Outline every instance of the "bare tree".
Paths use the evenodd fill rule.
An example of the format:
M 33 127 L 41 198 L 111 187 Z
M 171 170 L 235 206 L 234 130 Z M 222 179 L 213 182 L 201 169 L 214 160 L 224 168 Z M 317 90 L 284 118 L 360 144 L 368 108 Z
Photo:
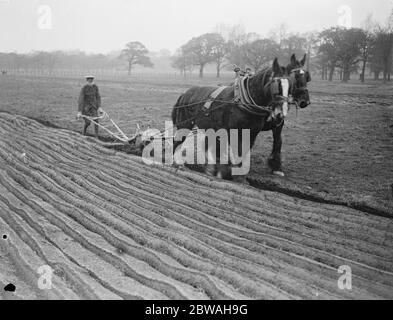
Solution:
M 185 77 L 187 73 L 188 72 L 186 71 L 191 72 L 193 67 L 193 58 L 182 46 L 171 58 L 171 62 L 172 60 L 171 66 L 176 69 L 180 71 L 181 74 Z
M 214 51 L 213 51 L 216 44 L 216 34 L 208 33 L 191 39 L 188 43 L 183 46 L 183 49 L 186 55 L 191 55 L 193 62 L 193 64 L 199 66 L 199 77 L 203 78 L 204 73 L 204 69 L 207 64 L 215 61 Z
M 305 33 L 301 35 L 306 41 L 305 42 L 305 46 L 304 50 L 306 51 L 307 55 L 306 69 L 310 71 L 311 69 L 311 59 L 317 55 L 319 46 L 319 32 L 315 31 L 311 31 Z
M 281 39 L 281 42 L 279 50 L 279 58 L 283 61 L 289 61 L 289 60 L 293 53 L 297 56 L 303 56 L 307 49 L 307 38 L 303 37 L 298 34 L 290 34 L 285 38 Z
M 284 23 L 282 23 L 275 28 L 271 30 L 270 30 L 269 34 L 270 38 L 276 42 L 279 46 L 279 50 L 281 51 L 283 49 L 284 43 L 283 43 L 285 39 L 287 39 L 289 36 L 288 25 Z
M 278 53 L 279 46 L 276 42 L 270 39 L 260 39 L 245 45 L 244 48 L 244 58 L 247 65 L 252 67 L 256 73 L 258 71 L 264 66 L 274 60 Z
M 229 50 L 228 49 L 228 45 L 224 38 L 219 34 L 217 32 L 216 34 L 212 34 L 212 41 L 214 41 L 214 44 L 212 50 L 212 54 L 214 58 L 216 65 L 216 74 L 217 78 L 220 78 L 221 69 L 224 67 L 224 62 Z
M 338 60 L 339 60 L 337 51 L 338 49 L 337 43 L 338 41 L 336 35 L 335 29 L 331 29 L 329 30 L 325 30 L 320 33 L 321 43 L 319 47 L 318 58 L 320 65 L 323 70 L 323 79 L 325 74 L 329 73 L 328 79 L 331 81 L 333 80 L 334 71 L 338 64 Z
M 236 65 L 244 69 L 246 65 L 247 46 L 253 42 L 259 40 L 260 36 L 255 33 L 247 33 L 239 35 L 237 38 L 232 38 L 228 43 L 228 51 L 229 49 L 228 59 L 232 65 Z
M 373 55 L 373 62 L 376 64 L 375 69 L 379 66 L 383 73 L 384 82 L 391 80 L 392 62 L 393 48 L 393 32 L 386 28 L 382 28 L 380 27 L 376 34 L 375 39 L 375 44 L 372 55 Z
M 152 67 L 154 66 L 150 59 L 147 55 L 149 52 L 145 46 L 142 43 L 138 42 L 131 42 L 127 44 L 125 49 L 123 49 L 120 57 L 125 59 L 128 63 L 128 74 L 131 75 L 131 71 L 134 65 L 140 65 L 146 67 Z
M 331 82 L 335 67 L 336 68 L 338 66 L 342 68 L 342 80 L 345 82 L 349 80 L 351 72 L 355 70 L 361 60 L 361 47 L 364 37 L 364 31 L 357 28 L 346 29 L 344 28 L 334 27 L 323 31 L 320 35 L 322 40 L 319 52 L 324 56 L 329 63 L 330 71 L 329 79 Z

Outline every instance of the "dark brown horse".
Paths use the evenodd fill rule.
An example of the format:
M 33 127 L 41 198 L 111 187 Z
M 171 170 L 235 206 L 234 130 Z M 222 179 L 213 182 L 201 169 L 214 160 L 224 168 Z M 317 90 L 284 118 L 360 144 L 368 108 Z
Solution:
M 272 155 L 269 159 L 269 166 L 275 171 L 281 171 L 281 150 L 282 142 L 281 137 L 282 127 L 284 123 L 283 104 L 288 102 L 287 97 L 283 96 L 283 90 L 281 80 L 287 79 L 289 84 L 289 92 L 297 95 L 293 97 L 298 104 L 304 104 L 303 100 L 309 102 L 308 93 L 301 83 L 301 79 L 297 76 L 297 72 L 302 73 L 296 70 L 302 63 L 298 63 L 294 58 L 288 67 L 281 67 L 275 58 L 272 68 L 263 70 L 247 80 L 248 93 L 255 106 L 245 106 L 235 100 L 235 86 L 225 87 L 207 110 L 205 103 L 217 89 L 217 87 L 195 87 L 190 89 L 179 98 L 172 111 L 172 121 L 176 129 L 191 129 L 195 127 L 206 130 L 211 129 L 215 130 L 250 129 L 250 147 L 252 148 L 258 135 L 262 131 L 272 131 L 275 139 Z M 253 107 L 257 106 L 270 106 L 276 116 L 272 119 L 272 113 Z M 216 172 L 209 171 L 212 174 L 219 174 L 216 168 Z M 238 145 L 242 145 L 239 140 Z
M 302 109 L 305 108 L 311 104 L 307 83 L 311 81 L 311 77 L 308 71 L 303 70 L 307 57 L 305 54 L 301 62 L 297 60 L 295 55 L 292 55 L 290 64 L 286 68 L 286 74 L 290 79 L 292 84 L 291 89 L 291 94 L 294 104 Z M 278 126 L 268 122 L 262 129 L 262 131 L 272 131 L 274 140 L 272 152 L 268 159 L 268 164 L 274 174 L 284 177 L 282 166 L 282 159 L 281 155 L 282 145 L 282 131 L 285 123 L 285 119 L 283 119 L 282 123 Z

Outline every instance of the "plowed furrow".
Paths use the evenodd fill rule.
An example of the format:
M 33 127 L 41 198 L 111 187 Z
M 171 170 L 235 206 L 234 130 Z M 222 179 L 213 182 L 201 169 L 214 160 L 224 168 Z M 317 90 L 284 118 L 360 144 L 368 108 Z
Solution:
M 127 299 L 135 298 L 139 298 L 126 293 L 123 293 L 120 291 L 113 288 L 104 281 L 95 277 L 94 273 L 89 268 L 88 273 L 89 275 L 94 277 L 98 282 L 111 291 L 116 292 L 120 296 Z M 30 216 L 23 210 L 19 208 L 16 208 L 12 206 L 13 212 L 24 213 L 23 216 L 24 220 L 25 218 Z M 51 240 L 53 239 L 53 233 L 51 238 L 46 237 L 45 235 L 45 239 L 49 242 L 55 247 L 59 248 L 61 246 Z M 82 257 L 89 256 L 89 260 L 90 259 L 97 260 L 96 258 L 90 256 L 88 251 L 83 253 Z M 72 257 L 65 254 L 72 262 L 76 262 L 75 261 Z M 57 265 L 57 262 L 53 262 L 50 266 Z M 82 286 L 79 290 L 83 290 L 86 288 Z M 83 250 L 80 250 L 84 248 L 82 248 L 77 250 L 78 253 Z M 146 289 L 142 289 L 144 290 L 144 294 L 146 295 Z M 52 224 L 51 229 L 55 228 Z M 162 296 L 158 298 L 162 299 Z M 113 272 L 112 270 L 112 274 L 113 276 Z M 107 299 L 107 296 L 103 296 L 106 297 Z M 61 229 L 58 230 L 61 231 Z M 151 296 L 154 297 L 154 295 Z M 44 220 L 46 219 L 41 219 Z
M 83 205 L 83 203 L 81 203 L 81 209 L 84 209 L 85 212 L 89 212 L 93 214 L 93 215 L 97 215 L 97 212 L 99 212 L 99 208 L 93 208 L 86 206 Z M 110 226 L 113 225 L 113 221 L 110 220 L 112 219 L 106 219 L 105 216 L 101 216 L 101 220 L 104 220 L 105 224 Z M 127 231 L 127 235 L 132 236 L 133 234 L 133 232 L 131 231 Z M 145 241 L 147 240 L 143 239 L 143 243 L 147 242 Z M 192 267 L 189 264 L 188 262 L 188 267 Z M 243 286 L 245 281 L 246 280 L 243 280 Z M 142 256 L 137 257 L 140 258 L 142 258 Z M 202 270 L 205 271 L 207 270 Z M 134 249 L 136 249 L 135 247 Z M 146 255 L 145 253 L 144 255 Z M 189 258 L 188 260 L 190 260 Z M 240 282 L 239 283 L 240 285 Z
M 370 230 L 361 230 L 361 232 L 357 231 L 359 230 L 353 230 L 359 235 L 366 235 L 364 234 L 370 235 L 367 239 L 369 241 L 374 241 L 371 239 L 375 239 L 378 238 L 374 235 L 371 235 L 370 234 Z M 344 230 L 346 231 L 346 236 L 352 230 L 350 229 L 352 228 L 348 227 Z M 384 238 L 384 243 L 387 243 L 389 245 L 391 241 L 388 241 L 389 239 L 386 240 L 386 234 Z M 310 226 L 313 228 L 315 228 L 315 225 Z M 308 220 L 307 225 L 311 224 L 310 223 Z M 362 224 L 363 226 L 365 225 L 363 224 Z M 286 216 L 288 216 L 287 214 Z
M 31 185 L 25 176 L 25 185 L 30 187 L 32 193 L 44 200 L 60 211 L 65 213 L 79 223 L 89 230 L 98 233 L 115 247 L 128 248 L 127 253 L 135 257 L 144 261 L 161 272 L 172 277 L 173 278 L 190 284 L 196 287 L 202 287 L 209 295 L 216 296 L 218 290 L 211 282 L 211 281 L 201 274 L 191 273 L 191 279 L 186 278 L 190 276 L 190 274 L 166 264 L 153 254 L 143 251 L 139 248 L 135 247 L 131 248 L 129 243 L 126 243 L 118 238 L 111 235 L 111 234 L 103 225 L 92 219 L 87 217 L 82 217 L 84 212 L 79 209 L 83 204 L 74 199 L 72 200 L 75 205 L 74 206 L 68 205 L 72 198 L 69 198 L 67 202 L 60 201 L 63 199 L 54 196 L 50 196 L 37 185 Z M 57 186 L 45 180 L 35 172 L 33 173 L 34 179 L 38 180 L 40 184 L 44 185 L 46 189 L 58 195 L 57 193 L 64 190 L 57 190 Z M 9 174 L 15 179 L 22 179 L 22 177 L 15 172 Z M 96 212 L 90 207 L 88 213 L 94 214 Z M 68 192 L 64 192 L 61 196 L 65 196 Z
M 361 237 L 363 235 L 368 235 L 366 240 L 370 242 L 376 239 L 378 235 L 382 234 L 377 232 L 373 235 L 372 233 L 369 233 L 373 230 L 353 230 L 353 233 L 351 226 L 345 226 L 345 230 L 346 240 L 343 241 L 348 241 L 352 240 L 347 238 L 352 235 L 350 234 L 356 234 Z M 391 256 L 390 252 L 392 252 L 390 250 L 386 250 L 379 255 L 382 257 Z M 316 225 L 314 224 L 309 227 L 313 229 L 316 228 L 320 228 L 320 223 Z M 332 238 L 335 239 L 338 237 L 332 237 L 330 233 L 330 238 L 327 240 L 332 241 Z M 384 239 L 385 243 L 391 244 L 390 243 L 390 241 L 386 241 L 386 235 Z M 310 218 L 308 217 L 307 225 L 310 225 Z M 355 241 L 360 239 L 355 239 L 352 244 L 354 245 L 358 242 Z M 263 215 L 259 214 L 259 216 L 261 216 L 265 217 L 267 215 Z M 131 177 L 129 177 L 130 180 L 134 179 Z M 308 234 L 302 233 L 306 236 Z M 326 230 L 326 233 L 330 231 Z M 139 187 L 141 187 L 139 182 Z M 331 220 L 329 217 L 329 221 Z M 312 233 L 312 229 L 310 233 Z M 248 213 L 247 210 L 246 213 Z
M 150 242 L 146 240 L 142 233 L 138 233 L 135 228 L 131 231 L 122 231 L 126 228 L 119 226 L 115 227 L 124 233 L 140 244 L 147 245 L 156 250 L 162 249 L 162 245 L 158 243 Z M 69 190 L 82 197 L 86 197 L 86 190 L 89 189 L 84 182 L 83 186 L 84 188 L 79 190 L 79 193 L 75 188 Z M 198 247 L 192 245 L 192 242 L 189 241 L 188 248 L 192 248 L 191 250 L 195 252 L 200 252 L 203 248 L 203 243 L 200 243 Z M 170 236 L 170 232 L 161 233 L 157 235 L 162 238 L 170 238 L 175 236 Z M 251 267 L 246 268 L 247 274 L 253 274 L 257 275 L 256 270 Z M 214 251 L 211 255 L 208 247 L 204 254 L 214 260 Z M 237 268 L 235 269 L 241 269 L 242 260 L 232 262 L 235 263 Z M 64 186 L 61 181 L 64 180 L 62 177 L 54 177 L 52 176 L 50 177 L 56 179 L 56 181 Z M 89 202 L 93 203 L 97 203 L 100 199 L 96 198 L 88 198 Z M 149 229 L 145 231 L 156 234 L 158 232 L 154 229 L 149 228 Z M 184 239 L 181 241 L 177 240 L 177 243 L 184 246 L 184 242 L 188 239 Z M 185 260 L 185 265 L 191 267 L 190 263 L 182 258 L 183 264 Z M 116 207 L 111 207 L 110 210 L 112 212 L 116 211 Z M 109 221 L 104 221 L 108 225 L 114 225 Z M 221 276 L 225 275 L 225 271 L 224 273 L 217 274 L 217 276 Z M 171 256 L 179 258 L 176 254 L 171 254 Z M 125 216 L 123 215 L 124 208 L 120 213 L 120 215 Z M 77 177 L 73 177 L 73 181 L 77 180 Z M 121 201 L 121 199 L 117 199 L 117 202 Z M 168 253 L 168 248 L 166 248 L 166 252 Z M 208 269 L 204 269 L 203 271 L 208 271 Z M 262 274 L 266 273 L 265 269 Z M 192 232 L 187 230 L 187 233 Z
M 250 252 L 246 251 L 238 257 L 237 253 L 240 248 L 236 248 L 233 250 L 226 250 L 228 246 L 233 246 L 228 243 L 223 246 L 217 246 L 220 240 L 216 238 L 209 242 L 210 246 L 204 250 L 205 244 L 201 241 L 206 240 L 206 234 L 199 234 L 192 230 L 176 227 L 176 229 L 167 231 L 158 231 L 168 229 L 169 227 L 173 228 L 173 226 L 168 224 L 164 229 L 157 226 L 155 229 L 150 228 L 142 231 L 147 231 L 155 235 L 160 238 L 168 239 L 168 242 L 175 241 L 181 246 L 188 248 L 192 252 L 201 254 L 204 256 L 214 260 L 215 255 L 222 253 L 224 250 L 227 253 L 235 255 L 242 260 L 234 260 L 230 257 L 229 264 L 234 263 L 239 270 L 245 260 L 254 260 L 249 258 L 252 254 Z M 176 236 L 177 233 L 193 235 L 195 238 L 199 238 L 200 242 L 195 244 L 195 241 L 190 241 L 186 238 L 180 239 Z M 84 190 L 91 190 L 85 179 L 79 182 L 77 177 L 72 177 L 73 181 L 80 183 Z M 113 197 L 106 197 L 105 195 L 100 198 L 96 197 L 96 198 L 88 199 L 94 202 L 105 200 L 105 203 L 111 202 Z M 277 264 L 272 264 L 270 260 L 263 262 L 263 265 L 274 266 L 277 272 Z M 255 273 L 254 266 L 249 264 L 248 273 L 251 274 Z M 106 207 L 112 212 L 116 212 L 117 208 L 113 206 L 107 207 L 107 204 Z M 125 209 L 121 209 L 117 214 L 123 217 L 124 210 L 128 210 L 125 206 Z M 134 240 L 138 242 L 144 241 L 144 239 L 139 240 L 134 230 Z M 269 279 L 269 272 L 265 271 L 258 276 L 263 277 L 267 273 L 267 279 Z M 113 203 L 126 202 L 123 198 L 119 198 Z M 213 247 L 221 251 L 215 252 L 210 249 Z M 139 227 L 146 229 L 143 225 Z M 63 173 L 67 176 L 67 171 Z M 166 253 L 169 248 L 165 248 Z M 126 215 L 124 218 L 128 220 Z M 135 220 L 131 221 L 135 223 Z
M 36 202 L 29 199 L 35 197 L 29 192 L 31 189 L 26 182 L 24 182 L 25 179 L 14 175 L 18 184 L 24 188 L 24 192 L 31 195 L 27 198 L 23 193 L 19 191 L 18 187 L 11 186 L 8 181 L 3 180 L 2 183 L 7 186 L 7 189 L 11 190 L 17 198 L 30 206 L 37 212 L 43 215 L 53 224 L 64 231 L 68 235 L 77 241 L 90 251 L 94 252 L 106 261 L 117 266 L 119 268 L 128 276 L 148 286 L 155 288 L 168 296 L 176 299 L 180 299 L 184 298 L 176 289 L 168 284 L 150 279 L 137 273 L 121 259 L 120 259 L 113 254 L 95 245 L 83 237 L 81 233 L 76 231 L 68 226 L 69 220 L 64 221 L 60 218 L 52 214 L 50 210 L 46 210 Z M 37 192 L 40 194 L 46 196 L 43 192 Z M 26 185 L 27 189 L 23 187 Z M 4 177 L 0 177 L 0 179 Z
M 65 290 L 58 291 L 63 286 L 59 278 L 53 280 L 54 287 L 50 290 L 43 290 L 39 288 L 38 283 L 39 278 L 38 269 L 41 266 L 45 265 L 45 261 L 36 256 L 29 246 L 25 243 L 23 238 L 19 238 L 18 236 L 9 225 L 0 218 L 0 224 L 7 232 L 12 241 L 7 241 L 7 243 L 1 243 L 2 249 L 6 254 L 12 265 L 12 271 L 22 276 L 20 280 L 26 284 L 31 289 L 31 293 L 33 293 L 35 299 L 52 299 L 70 297 Z M 19 284 L 15 284 L 16 287 Z
M 100 221 L 104 221 L 105 224 L 109 226 L 114 226 L 128 236 L 133 238 L 135 240 L 140 242 L 145 245 L 146 241 L 145 237 L 143 237 L 141 233 L 142 238 L 144 239 L 139 239 L 135 237 L 135 230 L 133 229 L 128 228 L 120 224 L 116 224 L 113 220 L 105 217 L 106 216 L 102 216 L 98 218 Z M 80 208 L 84 210 L 86 212 L 90 212 L 94 214 L 92 215 L 97 215 L 97 213 L 100 209 L 98 207 L 94 208 L 82 204 L 84 202 L 80 203 Z M 187 261 L 187 266 L 191 268 L 192 264 L 190 266 L 190 258 L 189 258 L 185 261 Z M 243 282 L 239 281 L 238 282 L 239 286 L 244 286 L 244 280 L 243 278 Z M 75 190 L 71 188 L 70 192 L 71 191 L 75 192 Z M 204 272 L 208 271 L 205 269 L 203 269 Z M 80 195 L 84 196 L 86 195 L 82 194 Z M 62 199 L 66 201 L 68 200 L 66 199 Z M 220 276 L 222 275 L 224 274 L 220 274 Z M 229 279 L 232 280 L 233 282 L 233 279 Z M 58 182 L 61 183 L 61 181 Z M 177 258 L 179 258 L 178 255 Z
M 106 299 L 112 299 L 117 296 L 129 300 L 140 299 L 140 297 L 123 292 L 113 287 L 106 281 L 97 276 L 91 268 L 82 268 L 76 260 L 61 249 L 62 244 L 56 243 L 53 235 L 55 227 L 51 227 L 52 236 L 49 236 L 44 232 L 39 224 L 33 220 L 29 213 L 22 208 L 12 205 L 11 202 L 15 202 L 15 198 L 7 194 L 9 200 L 0 195 L 0 201 L 7 205 L 12 212 L 17 214 L 22 219 L 28 223 L 31 228 L 29 234 L 33 233 L 32 230 L 37 234 L 34 238 L 42 237 L 44 241 L 49 243 L 53 249 L 60 251 L 62 256 L 64 255 L 71 263 L 69 267 L 66 259 L 59 257 L 59 254 L 54 254 L 52 250 L 48 252 L 44 260 L 46 260 L 48 265 L 55 268 L 58 272 L 62 273 L 71 287 L 78 288 L 80 297 L 84 297 L 90 299 L 95 298 L 94 292 L 100 292 L 100 296 Z M 88 284 L 84 283 L 72 270 L 78 270 L 78 274 L 88 274 L 90 278 L 92 278 L 100 285 L 107 290 L 116 294 L 116 295 L 111 294 L 100 288 L 93 281 Z M 40 223 L 46 223 L 43 218 Z M 84 291 L 88 291 L 89 292 L 83 296 Z M 57 233 L 62 232 L 58 228 Z M 38 217 L 34 214 L 36 221 Z M 3 194 L 7 193 L 3 189 Z M 84 279 L 89 280 L 89 278 L 84 277 Z M 43 255 L 42 251 L 40 249 L 41 255 Z M 85 256 L 90 253 L 84 253 Z M 61 264 L 58 262 L 63 261 Z
M 302 298 L 337 299 L 393 298 L 393 220 L 369 215 L 349 208 L 297 199 L 279 193 L 262 191 L 237 184 L 221 181 L 185 170 L 162 166 L 146 166 L 141 159 L 108 149 L 91 138 L 82 137 L 76 133 L 44 127 L 34 121 L 18 116 L 0 114 L 0 231 L 6 230 L 14 241 L 2 242 L 0 248 L 8 256 L 0 265 L 7 277 L 26 290 L 27 294 L 3 295 L 4 299 L 14 298 L 65 299 L 119 299 L 187 299 L 241 299 L 245 298 L 274 299 Z M 44 263 L 54 268 L 55 288 L 47 292 L 37 289 L 36 268 Z M 338 287 L 338 266 L 347 265 L 352 269 L 353 289 L 341 291 Z M 0 283 L 6 283 L 7 279 L 0 277 Z

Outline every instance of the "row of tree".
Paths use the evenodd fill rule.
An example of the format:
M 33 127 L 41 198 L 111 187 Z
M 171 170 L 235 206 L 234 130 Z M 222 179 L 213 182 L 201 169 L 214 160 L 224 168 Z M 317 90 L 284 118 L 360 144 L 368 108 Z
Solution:
M 307 69 L 315 74 L 320 74 L 323 80 L 332 80 L 336 74 L 344 81 L 348 81 L 353 73 L 359 73 L 361 81 L 365 80 L 367 71 L 374 74 L 374 78 L 378 80 L 382 72 L 384 81 L 390 81 L 393 64 L 393 13 L 387 26 L 383 27 L 372 22 L 371 18 L 367 19 L 363 28 L 348 28 L 333 27 L 320 32 L 312 32 L 301 34 L 289 34 L 284 24 L 272 32 L 268 38 L 263 38 L 255 33 L 246 33 L 240 26 L 233 26 L 226 29 L 221 27 L 213 33 L 209 33 L 193 38 L 182 46 L 173 56 L 166 50 L 154 55 L 141 42 L 129 42 L 123 50 L 106 55 L 101 54 L 89 55 L 82 52 L 35 52 L 23 55 L 14 53 L 0 54 L 0 69 L 29 70 L 45 70 L 50 73 L 56 69 L 99 70 L 124 70 L 124 61 L 127 61 L 127 68 L 129 75 L 136 66 L 153 68 L 152 58 L 164 57 L 161 63 L 157 63 L 159 69 L 165 64 L 171 63 L 172 68 L 179 70 L 183 75 L 191 73 L 197 69 L 201 78 L 207 66 L 214 67 L 218 78 L 223 69 L 232 70 L 234 65 L 244 68 L 249 67 L 255 72 L 270 64 L 274 57 L 278 57 L 283 65 L 289 61 L 289 57 L 294 53 L 300 57 L 307 52 Z
M 332 80 L 336 70 L 339 70 L 340 80 L 347 81 L 350 79 L 351 73 L 360 71 L 360 80 L 364 83 L 366 74 L 367 67 L 369 67 L 370 72 L 374 73 L 374 78 L 378 80 L 382 72 L 384 81 L 391 81 L 393 49 L 393 29 L 378 27 L 372 30 L 368 29 L 353 28 L 349 29 L 339 28 L 333 28 L 323 31 L 320 35 L 318 50 L 318 54 L 316 57 L 316 61 L 321 71 L 322 78 Z
M 256 72 L 270 63 L 274 57 L 278 57 L 282 63 L 286 62 L 293 53 L 299 55 L 308 54 L 307 69 L 315 74 L 319 73 L 323 80 L 333 80 L 334 75 L 338 74 L 341 80 L 346 81 L 350 80 L 351 73 L 359 73 L 361 81 L 365 82 L 366 72 L 374 73 L 374 79 L 379 79 L 381 72 L 385 81 L 390 81 L 393 64 L 393 29 L 390 25 L 383 27 L 372 22 L 371 18 L 368 18 L 363 28 L 349 28 L 333 27 L 320 32 L 312 32 L 301 34 L 289 34 L 284 27 L 280 28 L 268 38 L 262 38 L 253 33 L 232 32 L 227 40 L 221 33 L 208 33 L 192 39 L 181 47 L 172 58 L 172 66 L 184 74 L 191 72 L 196 66 L 199 70 L 199 75 L 203 78 L 204 68 L 209 64 L 214 64 L 218 78 L 222 69 L 236 65 L 242 68 L 250 67 Z
M 208 33 L 192 39 L 181 47 L 172 58 L 172 66 L 177 69 L 183 74 L 190 72 L 196 65 L 199 70 L 199 76 L 203 78 L 204 68 L 209 64 L 215 63 L 217 77 L 220 77 L 220 73 L 223 68 L 231 68 L 235 65 L 243 68 L 250 67 L 256 72 L 264 67 L 277 57 L 282 61 L 287 61 L 289 64 L 289 57 L 294 53 L 300 55 L 310 51 L 310 41 L 307 35 L 290 35 L 277 40 L 273 38 L 262 38 L 254 33 L 246 33 L 242 34 L 236 33 L 236 37 L 226 40 L 223 35 L 216 33 Z
M 51 73 L 55 70 L 63 69 L 72 70 L 91 70 L 99 68 L 104 69 L 116 69 L 119 65 L 119 60 L 113 55 L 93 54 L 89 55 L 83 52 L 69 52 L 58 51 L 54 52 L 32 52 L 28 54 L 6 53 L 0 53 L 0 69 L 4 70 L 27 71 L 25 70 Z

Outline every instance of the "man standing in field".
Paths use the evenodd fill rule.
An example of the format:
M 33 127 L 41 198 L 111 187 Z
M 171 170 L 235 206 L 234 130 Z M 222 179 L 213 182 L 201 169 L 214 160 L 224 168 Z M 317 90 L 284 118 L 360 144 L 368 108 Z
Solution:
M 101 104 L 101 99 L 98 87 L 94 82 L 95 76 L 87 76 L 86 78 L 87 84 L 82 88 L 79 96 L 78 105 L 78 113 L 77 117 L 80 119 L 82 115 L 87 117 L 96 118 L 102 113 Z M 86 135 L 87 130 L 91 123 L 89 119 L 84 118 L 85 124 L 84 123 L 83 135 Z M 95 135 L 98 139 L 98 125 L 95 125 Z M 94 120 L 98 123 L 98 119 Z

